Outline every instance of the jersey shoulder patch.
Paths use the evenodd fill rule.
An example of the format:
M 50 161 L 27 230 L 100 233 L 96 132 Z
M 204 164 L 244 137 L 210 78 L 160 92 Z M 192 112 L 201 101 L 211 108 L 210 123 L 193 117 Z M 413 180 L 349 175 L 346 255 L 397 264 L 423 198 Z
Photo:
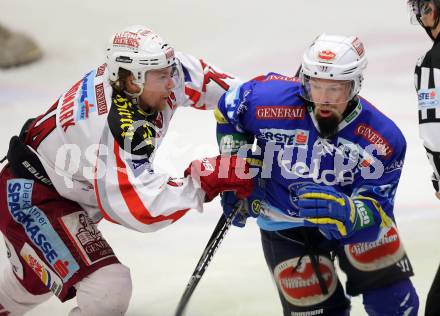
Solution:
M 249 99 L 252 94 L 252 82 L 246 82 L 246 83 L 239 85 L 233 89 L 227 91 L 224 95 L 222 102 L 220 102 L 220 110 L 223 114 L 223 118 L 236 127 L 240 131 L 242 131 L 242 122 L 240 122 L 243 113 L 245 113 L 248 109 L 249 104 Z

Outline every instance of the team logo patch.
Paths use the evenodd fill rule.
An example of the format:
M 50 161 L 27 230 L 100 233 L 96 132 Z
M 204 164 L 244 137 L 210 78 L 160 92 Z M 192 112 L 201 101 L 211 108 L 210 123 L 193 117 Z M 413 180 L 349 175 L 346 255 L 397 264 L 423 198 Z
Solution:
M 101 115 L 107 113 L 108 111 L 107 105 L 105 97 L 104 87 L 102 83 L 101 83 L 97 85 L 96 84 L 95 89 L 96 98 L 98 109 L 98 115 Z
M 12 244 L 6 237 L 7 236 L 3 236 L 5 243 L 7 252 L 7 256 L 11 264 L 13 270 L 16 276 L 21 280 L 23 280 L 23 267 L 15 250 Z
M 305 107 L 301 106 L 256 106 L 256 119 L 259 120 L 300 120 L 304 119 L 305 115 Z
M 440 104 L 440 93 L 436 90 L 438 89 L 420 89 L 418 92 L 418 97 L 419 109 L 421 110 L 431 108 L 435 108 L 439 106 Z
M 401 242 L 396 228 L 393 225 L 378 241 L 351 244 L 344 247 L 347 258 L 354 267 L 361 271 L 374 271 L 396 264 L 405 254 L 404 248 Z
M 88 119 L 92 112 L 96 112 L 96 108 L 95 103 L 96 105 L 95 93 L 93 93 L 94 79 L 95 72 L 93 70 L 87 74 L 83 78 L 80 90 L 80 94 L 77 111 L 76 116 L 76 120 L 79 121 Z
M 295 137 L 295 141 L 297 145 L 306 145 L 308 140 L 308 130 L 307 133 L 303 130 L 299 130 Z
M 360 40 L 360 39 L 356 37 L 353 41 L 352 44 L 353 48 L 355 49 L 359 56 L 360 57 L 362 57 L 364 54 L 365 50 L 363 44 Z
M 96 76 L 94 77 L 99 77 L 103 75 L 105 71 L 107 64 L 103 63 L 105 64 L 103 64 L 100 66 L 98 68 L 96 72 Z
M 318 57 L 320 59 L 327 62 L 334 60 L 336 58 L 336 54 L 333 52 L 329 50 L 324 50 L 319 52 Z
M 262 205 L 260 200 L 253 200 L 251 204 L 251 211 L 257 216 L 259 215 L 261 211 Z
M 25 243 L 20 252 L 21 257 L 24 259 L 27 264 L 35 273 L 47 288 L 51 290 L 57 296 L 62 292 L 63 284 L 61 280 L 45 263 L 36 253 L 29 244 Z
M 8 209 L 13 219 L 22 226 L 24 231 L 33 244 L 41 251 L 46 260 L 63 280 L 65 282 L 69 280 L 75 272 L 79 270 L 79 265 L 73 257 L 69 250 L 54 229 L 51 223 L 43 211 L 37 207 L 32 205 L 32 195 L 33 181 L 23 179 L 7 180 Z
M 245 138 L 240 135 L 223 135 L 220 141 L 220 144 L 221 152 L 224 153 L 238 152 L 242 146 L 244 146 L 248 144 L 248 142 Z
M 86 265 L 90 265 L 110 257 L 114 256 L 114 252 L 95 225 L 91 220 L 85 211 L 80 211 L 61 217 L 60 221 L 63 227 L 77 249 Z
M 275 279 L 280 290 L 287 301 L 296 306 L 309 306 L 321 303 L 327 299 L 335 292 L 337 285 L 337 277 L 332 262 L 326 257 L 319 256 L 319 270 L 328 290 L 328 294 L 324 295 L 320 287 L 318 279 L 314 271 L 309 257 L 302 257 L 300 263 L 296 269 L 294 268 L 297 266 L 299 258 L 293 258 L 282 262 L 275 267 L 274 272 Z

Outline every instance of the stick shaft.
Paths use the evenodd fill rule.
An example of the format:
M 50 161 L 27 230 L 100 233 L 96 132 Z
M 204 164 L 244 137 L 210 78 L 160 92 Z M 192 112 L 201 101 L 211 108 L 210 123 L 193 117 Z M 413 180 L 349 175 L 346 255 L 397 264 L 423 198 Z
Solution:
M 236 208 L 234 211 L 229 214 L 227 218 L 222 214 L 206 246 L 196 266 L 196 267 L 187 284 L 184 292 L 180 300 L 174 316 L 182 316 L 189 301 L 193 293 L 201 278 L 206 270 L 214 255 L 231 225 L 233 219 L 240 208 Z

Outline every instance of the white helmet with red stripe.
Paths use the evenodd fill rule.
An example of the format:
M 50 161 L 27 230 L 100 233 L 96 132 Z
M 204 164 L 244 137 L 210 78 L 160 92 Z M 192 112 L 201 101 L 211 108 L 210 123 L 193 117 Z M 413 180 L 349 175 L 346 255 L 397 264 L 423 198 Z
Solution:
M 354 36 L 345 37 L 345 36 L 322 34 L 315 40 L 303 55 L 302 67 L 300 77 L 304 86 L 306 85 L 306 81 L 311 78 L 316 78 L 346 81 L 352 81 L 352 89 L 350 95 L 350 99 L 354 97 L 359 93 L 363 79 L 363 72 L 367 65 L 367 61 L 363 44 L 360 39 Z
M 134 83 L 142 86 L 145 81 L 145 73 L 150 70 L 157 69 L 162 69 L 176 64 L 176 59 L 174 53 L 174 49 L 158 35 L 146 27 L 141 25 L 134 25 L 128 27 L 120 32 L 115 33 L 111 38 L 106 52 L 107 62 L 107 66 L 109 73 L 109 78 L 112 82 L 118 80 L 118 74 L 120 67 L 130 71 L 134 77 Z

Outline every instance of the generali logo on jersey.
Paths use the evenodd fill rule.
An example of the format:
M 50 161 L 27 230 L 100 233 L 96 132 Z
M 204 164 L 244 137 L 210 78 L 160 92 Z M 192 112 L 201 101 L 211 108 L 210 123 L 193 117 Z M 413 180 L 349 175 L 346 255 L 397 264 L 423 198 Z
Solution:
M 305 107 L 301 106 L 256 106 L 256 119 L 259 120 L 300 120 L 304 119 L 305 115 Z
M 383 136 L 378 132 L 371 127 L 365 124 L 360 124 L 356 127 L 355 131 L 355 135 L 359 135 L 365 139 L 371 144 L 375 145 L 380 153 L 385 156 L 386 159 L 390 158 L 390 157 L 393 153 L 393 148 Z

